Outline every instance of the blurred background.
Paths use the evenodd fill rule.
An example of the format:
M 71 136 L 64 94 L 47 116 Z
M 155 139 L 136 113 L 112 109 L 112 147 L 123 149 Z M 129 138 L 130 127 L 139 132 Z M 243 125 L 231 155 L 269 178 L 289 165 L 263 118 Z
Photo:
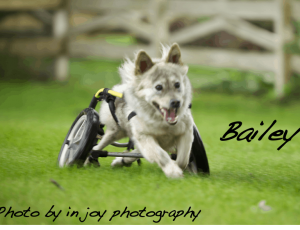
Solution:
M 152 56 L 160 56 L 160 43 L 167 44 L 178 43 L 182 49 L 183 61 L 194 66 L 195 70 L 190 72 L 190 77 L 194 87 L 204 90 L 251 94 L 260 96 L 266 94 L 270 97 L 281 98 L 289 96 L 297 97 L 297 89 L 299 85 L 300 61 L 300 2 L 295 0 L 191 0 L 187 1 L 179 0 L 112 0 L 108 1 L 100 0 L 9 0 L 0 0 L 0 77 L 9 81 L 16 79 L 71 81 L 78 72 L 74 71 L 80 66 L 96 64 L 95 60 L 120 62 L 126 56 L 133 57 L 133 53 L 139 49 L 144 49 Z M 87 82 L 93 83 L 94 79 L 92 71 L 87 69 L 81 74 Z M 98 76 L 99 80 L 105 80 L 105 76 Z
M 295 135 L 280 151 L 276 150 L 284 140 L 271 141 L 266 137 L 261 141 L 219 141 L 229 128 L 228 124 L 234 121 L 243 121 L 240 131 L 252 127 L 262 134 L 273 121 L 278 120 L 272 131 L 279 129 L 288 130 L 287 139 L 299 128 L 300 99 L 300 1 L 292 0 L 77 0 L 0 0 L 0 205 L 18 210 L 30 209 L 45 212 L 54 204 L 56 210 L 77 210 L 86 214 L 88 206 L 93 210 L 123 210 L 127 205 L 129 210 L 139 210 L 145 207 L 151 210 L 186 210 L 190 205 L 195 210 L 203 209 L 200 216 L 194 223 L 187 217 L 174 222 L 169 218 L 164 218 L 160 224 L 299 224 L 300 202 L 300 166 L 300 134 Z M 182 61 L 189 65 L 188 75 L 193 85 L 193 118 L 200 132 L 206 149 L 211 171 L 210 177 L 206 178 L 185 173 L 184 180 L 168 180 L 159 167 L 144 160 L 141 167 L 134 164 L 129 168 L 114 169 L 110 167 L 112 158 L 100 159 L 101 168 L 58 168 L 56 162 L 62 143 L 76 116 L 88 106 L 95 92 L 102 87 L 110 88 L 121 81 L 117 70 L 125 56 L 132 57 L 135 51 L 143 48 L 152 57 L 160 57 L 160 43 L 169 44 L 177 42 L 182 50 Z M 0 216 L 0 224 L 53 224 L 52 218 L 6 218 Z M 152 219 L 123 217 L 111 223 L 107 217 L 100 224 L 153 224 Z M 78 218 L 60 217 L 54 224 L 79 224 Z M 51 183 L 51 178 L 64 187 L 64 192 Z M 88 217 L 87 224 L 98 224 L 96 220 Z M 106 151 L 124 151 L 111 146 Z M 265 202 L 271 209 L 260 205 Z

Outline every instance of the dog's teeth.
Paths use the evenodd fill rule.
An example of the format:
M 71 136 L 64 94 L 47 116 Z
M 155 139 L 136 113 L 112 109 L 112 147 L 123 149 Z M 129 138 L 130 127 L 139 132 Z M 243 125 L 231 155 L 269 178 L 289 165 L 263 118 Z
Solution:
M 163 108 L 159 108 L 160 111 L 162 116 L 164 119 L 165 120 L 170 124 L 176 124 L 178 119 L 178 116 L 172 117 L 171 115 L 169 116 L 167 115 L 171 113 L 170 110 L 165 109 Z M 176 111 L 177 113 L 177 110 Z
M 166 116 L 166 110 L 162 109 L 159 110 L 162 112 L 162 115 L 165 120 Z

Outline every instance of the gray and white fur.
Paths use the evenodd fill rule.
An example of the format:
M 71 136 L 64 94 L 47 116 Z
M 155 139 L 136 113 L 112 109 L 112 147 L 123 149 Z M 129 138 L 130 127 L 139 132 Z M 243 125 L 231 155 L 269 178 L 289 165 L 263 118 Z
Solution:
M 114 86 L 112 90 L 125 94 L 122 99 L 117 98 L 115 102 L 116 110 L 116 115 L 119 121 L 119 126 L 114 120 L 112 116 L 107 103 L 103 101 L 100 110 L 100 122 L 107 127 L 105 134 L 98 145 L 93 148 L 95 150 L 101 150 L 113 142 L 125 137 L 128 137 L 133 140 L 136 148 L 133 152 L 140 152 L 147 161 L 157 163 L 167 177 L 177 178 L 183 176 L 183 171 L 187 166 L 189 162 L 191 147 L 193 140 L 193 126 L 194 122 L 189 108 L 192 98 L 192 90 L 190 82 L 187 76 L 188 66 L 182 64 L 180 48 L 176 43 L 169 47 L 163 47 L 161 59 L 152 59 L 143 51 L 138 52 L 133 63 L 130 59 L 126 59 L 123 65 L 119 68 L 119 72 L 122 79 L 122 84 Z M 136 160 L 136 158 L 127 158 L 117 157 L 112 162 L 111 166 L 121 166 L 130 164 Z M 177 157 L 176 161 L 171 159 L 168 152 L 177 153 Z M 128 115 L 134 110 L 137 115 L 128 121 Z M 89 163 L 87 159 L 86 164 Z

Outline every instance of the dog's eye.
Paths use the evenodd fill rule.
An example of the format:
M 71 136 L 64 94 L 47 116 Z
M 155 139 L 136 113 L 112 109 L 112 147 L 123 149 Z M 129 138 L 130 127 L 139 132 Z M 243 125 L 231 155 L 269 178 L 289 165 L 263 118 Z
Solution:
M 177 82 L 174 84 L 175 88 L 179 88 L 180 87 L 180 83 L 178 82 Z
M 163 89 L 162 85 L 158 85 L 154 88 L 156 88 L 156 90 L 161 91 Z

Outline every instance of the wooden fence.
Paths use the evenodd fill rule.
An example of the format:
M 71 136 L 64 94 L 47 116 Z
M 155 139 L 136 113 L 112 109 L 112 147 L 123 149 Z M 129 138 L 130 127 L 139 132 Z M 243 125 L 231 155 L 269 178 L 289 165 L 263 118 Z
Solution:
M 169 43 L 176 42 L 180 44 L 185 44 L 194 40 L 219 31 L 226 31 L 233 35 L 244 39 L 260 46 L 269 52 L 233 51 L 215 48 L 182 47 L 183 60 L 187 63 L 213 66 L 217 67 L 236 68 L 244 70 L 265 71 L 275 72 L 274 87 L 277 98 L 284 95 L 284 84 L 288 81 L 291 71 L 300 72 L 300 57 L 285 53 L 284 45 L 294 39 L 292 28 L 291 19 L 300 20 L 300 2 L 289 0 L 257 1 L 204 0 L 146 0 L 142 1 L 134 0 L 84 0 L 72 0 L 72 11 L 107 12 L 84 24 L 71 29 L 70 34 L 74 36 L 97 29 L 114 27 L 124 29 L 135 36 L 149 41 L 149 45 L 134 45 L 126 47 L 117 47 L 103 42 L 77 41 L 71 42 L 70 47 L 72 56 L 99 56 L 111 58 L 121 58 L 126 55 L 131 57 L 135 50 L 143 49 L 155 56 L 159 55 L 160 43 Z M 192 25 L 171 33 L 169 29 L 170 22 L 177 18 L 186 16 L 203 17 L 209 16 L 210 20 Z M 274 22 L 274 33 L 253 25 L 247 20 L 268 20 Z M 142 20 L 146 15 L 148 22 Z
M 300 2 L 293 0 L 263 0 L 259 1 L 241 0 L 111 0 L 0 0 L 0 11 L 14 12 L 20 10 L 26 10 L 44 23 L 46 32 L 49 36 L 42 39 L 17 39 L 10 42 L 10 52 L 22 55 L 34 54 L 52 56 L 56 57 L 56 79 L 64 79 L 67 75 L 68 55 L 75 57 L 101 57 L 122 59 L 125 55 L 131 57 L 136 50 L 144 49 L 152 56 L 159 56 L 160 43 L 169 44 L 175 42 L 179 43 L 182 48 L 183 60 L 187 63 L 254 71 L 274 71 L 274 88 L 277 97 L 282 97 L 284 93 L 284 85 L 288 80 L 292 71 L 300 73 L 300 57 L 285 52 L 285 44 L 293 40 L 294 36 L 291 20 L 300 20 Z M 260 52 L 222 49 L 218 48 L 205 48 L 185 46 L 185 44 L 218 31 L 225 31 L 264 48 L 268 52 Z M 78 36 L 95 30 L 108 29 L 116 28 L 125 30 L 132 35 L 147 41 L 149 45 L 137 44 L 117 47 L 104 41 L 96 40 L 82 40 L 74 39 Z M 173 32 L 169 31 L 170 23 L 175 19 L 186 16 L 198 18 L 203 17 L 210 17 L 206 21 L 197 23 Z M 87 12 L 99 15 L 83 24 L 68 28 L 68 12 Z M 273 21 L 274 33 L 254 25 L 249 20 Z M 3 47 L 0 38 L 0 52 Z
M 55 59 L 54 66 L 54 75 L 57 80 L 65 80 L 68 75 L 69 57 L 68 45 L 69 43 L 68 35 L 69 23 L 69 8 L 70 10 L 69 0 L 0 0 L 0 20 L 4 20 L 7 16 L 16 15 L 22 13 L 26 13 L 39 20 L 43 25 L 43 29 L 14 31 L 13 28 L 7 31 L 3 30 L 0 33 L 0 52 L 6 52 L 13 55 L 17 55 L 23 57 L 35 57 L 40 58 L 47 57 L 51 57 Z

